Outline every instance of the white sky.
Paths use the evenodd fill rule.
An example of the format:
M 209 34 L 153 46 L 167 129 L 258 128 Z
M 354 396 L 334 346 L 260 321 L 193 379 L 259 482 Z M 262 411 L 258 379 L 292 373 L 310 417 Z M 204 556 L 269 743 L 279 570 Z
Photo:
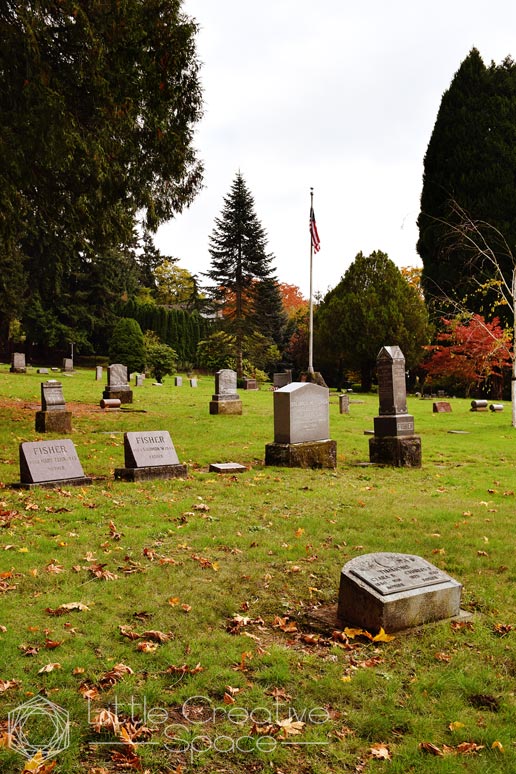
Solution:
M 516 59 L 516 1 L 510 0 L 373 0 L 363 3 L 346 0 L 184 0 L 183 9 L 201 25 L 197 41 L 206 112 L 198 128 L 195 144 L 205 165 L 204 188 L 190 208 L 160 229 L 155 241 L 162 253 L 179 258 L 179 265 L 196 274 L 210 268 L 208 240 L 238 169 L 255 199 L 256 214 L 268 234 L 268 247 L 275 257 L 275 270 L 279 280 L 296 285 L 308 296 L 310 244 L 308 225 L 311 186 L 314 190 L 314 208 L 322 248 L 314 259 L 314 292 L 334 287 L 359 251 L 383 250 L 399 266 L 421 266 L 415 249 L 424 157 L 443 93 L 471 47 L 476 46 L 487 66 L 493 59 L 498 65 L 508 54 Z

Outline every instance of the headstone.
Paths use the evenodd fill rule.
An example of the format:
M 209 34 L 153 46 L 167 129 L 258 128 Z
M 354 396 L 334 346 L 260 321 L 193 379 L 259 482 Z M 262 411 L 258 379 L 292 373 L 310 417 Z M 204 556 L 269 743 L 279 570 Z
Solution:
M 190 381 L 190 387 L 193 388 L 197 388 L 198 384 L 197 378 L 193 377 L 194 378 L 190 378 L 189 383 Z
M 433 403 L 433 413 L 452 413 L 451 403 L 444 401 L 437 401 Z
M 103 367 L 101 366 L 96 366 L 96 372 L 95 377 L 97 381 L 102 380 L 103 376 Z
M 177 387 L 181 387 L 183 382 L 183 381 L 182 377 L 178 376 L 176 376 L 175 379 L 175 386 Z
M 349 623 L 371 631 L 376 631 L 382 628 L 389 633 L 411 628 L 429 622 L 459 616 L 462 585 L 438 568 L 419 556 L 394 553 L 373 553 L 356 557 L 345 564 L 341 571 L 338 608 L 339 622 Z
M 494 403 L 489 405 L 489 407 L 490 411 L 495 412 L 499 412 L 503 411 L 504 407 L 504 405 L 502 404 Z
M 35 486 L 53 486 L 90 484 L 92 479 L 85 476 L 74 445 L 72 441 L 67 439 L 60 440 L 29 442 L 21 443 L 19 448 L 20 460 L 20 483 L 14 486 L 22 488 L 29 488 Z
M 340 414 L 349 414 L 350 399 L 348 395 L 344 393 L 345 394 L 339 394 L 339 410 Z
M 265 456 L 265 464 L 289 467 L 318 468 L 334 468 L 336 464 L 336 442 L 329 439 L 329 388 L 306 382 L 293 382 L 275 391 L 273 396 L 274 406 L 274 443 L 266 445 Z
M 256 379 L 247 378 L 243 378 L 243 389 L 246 390 L 257 390 L 259 389 L 258 384 Z
M 292 375 L 291 371 L 285 371 L 287 372 L 277 373 L 273 374 L 273 388 L 279 389 L 291 383 L 292 383 Z
M 471 407 L 470 411 L 477 412 L 484 412 L 488 410 L 488 401 L 484 399 L 477 399 L 471 401 Z
M 59 372 L 60 369 L 57 367 L 51 367 L 50 371 L 51 370 L 53 372 Z
M 245 466 L 238 463 L 230 462 L 226 463 L 211 463 L 209 466 L 209 472 L 224 473 L 239 473 L 244 472 L 248 469 Z
M 398 346 L 384 346 L 380 351 L 377 358 L 377 369 L 379 404 L 379 416 L 374 418 L 374 437 L 369 440 L 370 462 L 378 464 L 385 464 L 400 467 L 421 467 L 421 439 L 414 434 L 414 418 L 407 412 L 405 370 L 405 357 Z
M 74 370 L 73 365 L 73 359 L 71 358 L 64 358 L 63 361 L 62 366 L 62 370 L 65 372 L 71 372 Z
M 115 479 L 130 481 L 138 481 L 156 479 L 167 479 L 187 476 L 187 466 L 180 463 L 169 433 L 165 431 L 140 431 L 124 433 L 124 455 L 125 467 L 115 469 Z
M 26 373 L 26 365 L 25 354 L 23 353 L 14 352 L 12 354 L 10 372 L 15 373 Z
M 62 433 L 72 433 L 72 412 L 66 410 L 66 406 L 63 394 L 61 381 L 53 380 L 49 380 L 41 384 L 41 410 L 35 413 L 35 431 L 41 433 L 49 432 Z
M 138 387 L 142 387 L 144 383 L 145 376 L 142 374 L 136 374 L 135 377 L 135 386 Z
M 108 367 L 108 382 L 106 387 L 103 392 L 103 399 L 118 399 L 123 403 L 133 403 L 133 394 L 130 388 L 127 365 L 119 364 L 113 364 Z
M 41 368 L 37 369 L 37 374 L 42 375 L 48 375 L 49 373 L 49 369 L 47 368 Z
M 209 406 L 210 415 L 223 414 L 242 415 L 242 403 L 237 392 L 237 376 L 236 372 L 230 369 L 221 369 L 215 373 L 215 394 L 213 394 Z

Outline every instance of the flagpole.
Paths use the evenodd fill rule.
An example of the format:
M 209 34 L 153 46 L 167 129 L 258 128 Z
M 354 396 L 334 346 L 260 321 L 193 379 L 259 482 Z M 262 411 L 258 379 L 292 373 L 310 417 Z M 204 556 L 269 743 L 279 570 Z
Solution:
M 312 270 L 313 266 L 313 243 L 312 234 L 310 234 L 310 264 L 309 287 L 309 349 L 308 372 L 310 375 L 314 375 L 313 360 L 313 282 L 312 278 L 313 272 Z M 310 188 L 311 206 L 310 212 L 313 212 L 313 187 Z

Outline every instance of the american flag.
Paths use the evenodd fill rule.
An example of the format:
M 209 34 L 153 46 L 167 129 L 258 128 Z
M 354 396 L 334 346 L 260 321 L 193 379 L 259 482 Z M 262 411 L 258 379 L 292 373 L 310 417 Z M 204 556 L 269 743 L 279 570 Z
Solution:
M 310 225 L 311 243 L 315 253 L 319 252 L 320 247 L 320 241 L 317 229 L 313 207 L 311 207 L 310 212 Z

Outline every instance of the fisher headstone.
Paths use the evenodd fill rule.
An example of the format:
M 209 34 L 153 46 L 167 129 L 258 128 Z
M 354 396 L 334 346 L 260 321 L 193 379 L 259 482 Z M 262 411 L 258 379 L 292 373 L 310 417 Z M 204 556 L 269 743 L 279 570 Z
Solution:
M 108 382 L 106 387 L 103 392 L 103 399 L 119 399 L 123 404 L 133 402 L 133 394 L 130 388 L 127 365 L 119 364 L 112 364 L 107 368 L 108 376 Z
M 72 412 L 66 410 L 66 406 L 63 394 L 61 381 L 53 380 L 49 380 L 41 384 L 41 410 L 35 413 L 35 431 L 42 433 L 48 432 L 63 433 L 72 433 Z
M 337 615 L 340 622 L 352 624 L 370 631 L 376 631 L 382 628 L 389 633 L 411 628 L 425 623 L 459 616 L 462 585 L 444 572 L 419 556 L 387 552 L 366 554 L 352 559 L 344 565 L 341 572 Z
M 340 414 L 349 414 L 350 399 L 348 394 L 344 393 L 339 395 L 339 410 Z
M 18 488 L 30 488 L 34 486 L 62 486 L 90 484 L 92 480 L 85 476 L 74 445 L 70 438 L 50 441 L 25 442 L 20 444 L 19 450 L 20 460 L 20 483 L 14 485 Z
M 209 406 L 210 415 L 223 414 L 242 415 L 242 402 L 237 392 L 237 376 L 236 372 L 230 369 L 221 369 L 215 373 L 215 394 L 213 394 Z
M 26 373 L 26 365 L 25 354 L 23 353 L 14 352 L 12 354 L 10 372 L 13 373 Z
M 275 391 L 273 396 L 274 416 L 274 442 L 266 445 L 265 452 L 265 464 L 289 467 L 316 468 L 336 468 L 336 441 L 330 440 L 329 425 L 329 388 L 306 382 L 293 382 Z
M 169 433 L 168 431 L 139 431 L 124 433 L 124 457 L 125 467 L 115 469 L 115 479 L 130 481 L 137 481 L 157 479 L 167 479 L 187 476 L 187 466 L 180 463 Z
M 374 418 L 374 436 L 369 441 L 370 463 L 384 464 L 400 467 L 421 467 L 421 438 L 414 434 L 414 417 L 407 412 L 405 361 L 403 354 L 398 346 L 384 346 L 380 351 L 377 358 L 377 370 L 379 401 L 379 416 Z

